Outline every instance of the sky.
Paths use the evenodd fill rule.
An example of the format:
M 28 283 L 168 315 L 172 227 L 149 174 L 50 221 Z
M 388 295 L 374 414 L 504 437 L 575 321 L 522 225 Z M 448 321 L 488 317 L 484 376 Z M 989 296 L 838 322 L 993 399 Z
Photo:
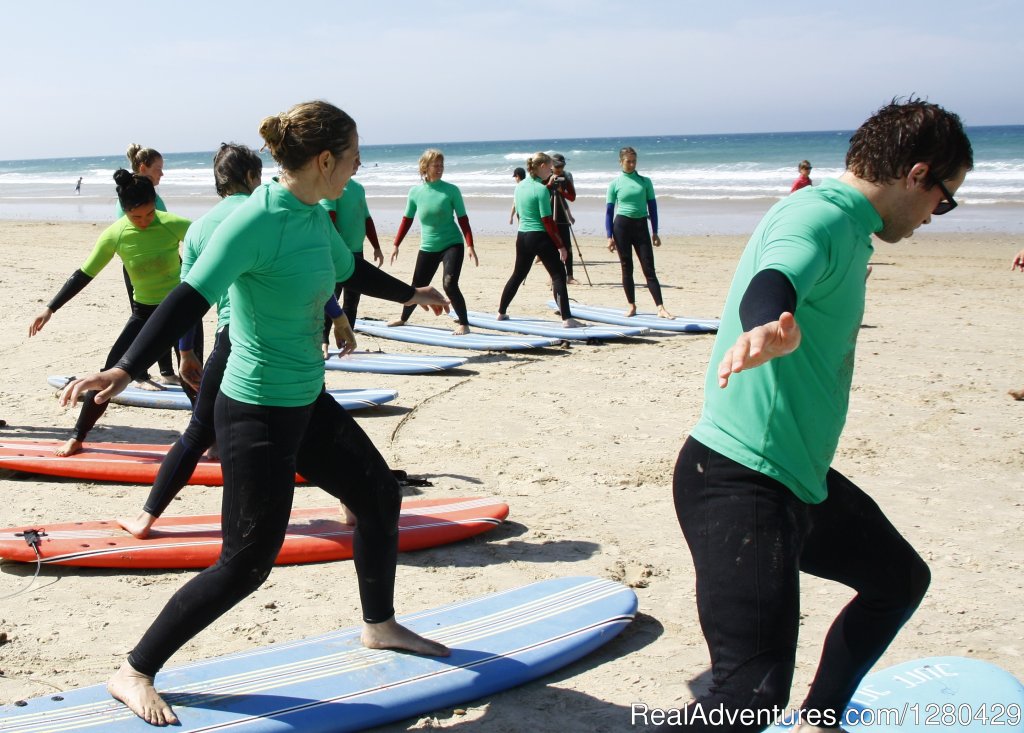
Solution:
M 967 125 L 1024 124 L 1024 4 L 1018 0 L 862 0 L 856 4 L 801 0 L 723 0 L 695 2 L 688 0 L 519 0 L 515 2 L 435 0 L 299 0 L 291 3 L 256 0 L 70 1 L 0 0 L 0 160 L 121 154 L 132 141 L 166 152 L 206 151 L 227 140 L 260 147 L 259 120 L 307 99 L 326 99 L 353 115 L 363 144 L 853 129 L 890 98 L 917 94 L 959 113 Z

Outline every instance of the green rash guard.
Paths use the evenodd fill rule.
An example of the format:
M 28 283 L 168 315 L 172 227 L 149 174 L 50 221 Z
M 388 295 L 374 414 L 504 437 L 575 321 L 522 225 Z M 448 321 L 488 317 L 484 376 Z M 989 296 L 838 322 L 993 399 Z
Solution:
M 352 178 L 344 189 L 341 197 L 333 200 L 324 199 L 319 203 L 329 212 L 335 212 L 334 225 L 346 244 L 353 253 L 362 253 L 364 240 L 366 236 L 366 220 L 370 217 L 364 187 Z
M 741 258 L 727 298 L 705 382 L 705 400 L 702 414 L 691 435 L 698 441 L 745 466 L 780 481 L 804 502 L 814 504 L 826 499 L 825 475 L 831 465 L 846 418 L 854 364 L 856 341 L 864 311 L 866 266 L 874 250 L 870 236 L 882 228 L 882 220 L 868 200 L 852 186 L 828 179 L 822 185 L 782 200 L 770 210 L 753 234 Z M 727 388 L 718 387 L 717 366 L 743 330 L 739 315 L 740 303 L 754 274 L 766 269 L 777 269 L 791 281 L 797 297 L 795 316 L 803 335 L 797 351 L 730 377 Z
M 528 176 L 516 186 L 514 194 L 515 207 L 520 217 L 518 231 L 525 232 L 546 231 L 542 219 L 552 215 L 551 200 L 551 193 L 540 179 L 534 176 Z
M 231 310 L 231 351 L 220 390 L 233 399 L 250 404 L 296 407 L 313 403 L 324 384 L 324 363 L 321 350 L 324 305 L 332 295 L 335 283 L 350 278 L 355 268 L 355 259 L 333 226 L 326 211 L 318 204 L 306 205 L 275 181 L 261 186 L 218 227 L 184 280 L 212 304 L 230 288 Z
M 162 211 L 166 212 L 167 210 L 166 206 L 159 194 L 156 194 L 155 207 L 157 211 Z M 116 214 L 118 218 L 126 215 L 119 202 L 116 205 Z
M 199 255 L 204 250 L 216 228 L 248 199 L 248 194 L 236 193 L 223 199 L 214 208 L 198 219 L 189 227 L 184 239 L 182 251 L 181 280 L 185 279 Z M 230 322 L 230 295 L 226 292 L 217 300 L 217 331 Z
M 421 228 L 421 239 L 420 250 L 427 252 L 440 252 L 452 245 L 464 243 L 463 237 L 455 219 L 466 216 L 466 210 L 460 190 L 454 185 L 441 180 L 430 182 L 425 182 L 410 190 L 404 216 L 412 220 L 418 211 Z
M 606 203 L 616 203 L 616 214 L 632 218 L 644 218 L 648 216 L 648 210 L 647 201 L 656 200 L 653 185 L 650 179 L 635 172 L 628 174 L 622 173 L 609 184 Z
M 180 263 L 178 244 L 183 238 L 190 224 L 189 220 L 159 210 L 150 225 L 144 229 L 139 229 L 124 215 L 102 233 L 92 251 L 80 269 L 91 278 L 95 278 L 115 255 L 120 256 L 134 289 L 133 299 L 142 305 L 158 305 L 180 281 Z

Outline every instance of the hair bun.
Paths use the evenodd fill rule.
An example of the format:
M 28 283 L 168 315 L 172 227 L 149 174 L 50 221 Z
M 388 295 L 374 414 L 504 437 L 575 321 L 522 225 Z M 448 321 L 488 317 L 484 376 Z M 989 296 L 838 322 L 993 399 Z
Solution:
M 123 186 L 130 185 L 134 177 L 133 173 L 125 169 L 121 168 L 116 170 L 113 175 L 113 178 L 118 187 Z
M 272 149 L 280 145 L 283 141 L 286 128 L 286 124 L 280 115 L 275 115 L 264 118 L 260 125 L 259 132 L 267 144 Z

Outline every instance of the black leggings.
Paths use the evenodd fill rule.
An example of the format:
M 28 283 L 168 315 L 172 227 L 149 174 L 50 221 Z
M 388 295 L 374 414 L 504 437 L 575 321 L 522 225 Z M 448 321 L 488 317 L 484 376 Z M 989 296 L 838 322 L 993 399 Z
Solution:
M 108 370 L 117 363 L 129 348 L 149 318 L 156 309 L 158 305 L 145 305 L 132 300 L 132 313 L 108 354 L 102 370 Z M 83 402 L 75 428 L 74 438 L 83 441 L 107 408 L 110 401 L 97 405 L 94 398 L 97 391 L 91 390 L 84 393 Z M 194 401 L 195 392 L 185 385 L 183 388 L 190 399 Z
M 398 543 L 398 521 L 401 504 L 400 487 L 380 454 L 355 420 L 324 390 L 312 404 L 301 407 L 271 407 L 238 402 L 220 392 L 216 400 L 215 419 L 225 483 L 222 507 L 223 549 L 216 564 L 195 576 L 174 594 L 127 659 L 135 670 L 153 676 L 181 646 L 265 582 L 282 545 L 290 516 L 296 471 L 341 501 L 355 514 L 354 557 L 364 621 L 371 623 L 385 622 L 394 615 L 393 602 Z
M 231 350 L 229 326 L 225 325 L 216 335 L 213 348 L 205 364 L 202 378 L 190 422 L 182 435 L 171 448 L 162 463 L 143 509 L 152 516 L 159 517 L 193 474 L 202 454 L 213 445 L 216 439 L 214 409 L 227 360 Z
M 631 305 L 635 305 L 635 288 L 633 270 L 632 250 L 635 249 L 649 291 L 658 307 L 663 305 L 662 291 L 655 270 L 653 248 L 647 218 L 633 218 L 616 214 L 613 224 L 614 243 L 620 260 L 623 287 L 627 301 Z
M 680 451 L 674 474 L 675 510 L 695 564 L 697 609 L 712 661 L 712 687 L 699 701 L 705 712 L 720 705 L 729 710 L 785 708 L 788 702 L 795 660 L 800 613 L 799 572 L 843 583 L 858 593 L 836 618 L 825 640 L 819 667 L 801 709 L 841 715 L 862 678 L 877 661 L 922 600 L 931 579 L 925 563 L 864 492 L 832 468 L 826 476 L 828 496 L 821 504 L 805 504 L 781 483 L 733 461 L 689 437 Z M 760 731 L 765 725 L 729 729 L 739 731 Z M 685 730 L 712 730 L 694 724 Z
M 465 256 L 465 247 L 462 243 L 454 244 L 439 252 L 428 252 L 419 250 L 412 280 L 412 287 L 421 287 L 429 285 L 439 266 L 443 263 L 443 291 L 451 302 L 452 307 L 458 318 L 458 323 L 468 325 L 467 305 L 459 286 L 459 280 Z M 416 305 L 409 305 L 404 307 L 401 313 L 401 320 L 407 321 L 415 309 Z
M 566 273 L 554 243 L 546 231 L 523 232 L 519 231 L 516 240 L 516 256 L 513 272 L 503 289 L 498 310 L 500 314 L 505 314 L 519 288 L 528 275 L 535 257 L 539 257 L 551 278 L 553 294 L 559 308 L 560 314 L 563 319 L 571 318 L 568 294 L 566 286 Z
M 360 300 L 361 293 L 357 290 L 351 287 L 345 288 L 343 282 L 335 284 L 334 295 L 338 298 L 342 298 L 341 303 L 343 311 L 347 317 L 350 325 L 354 328 L 356 320 L 358 307 Z M 323 334 L 323 343 L 329 344 L 333 323 L 331 319 L 325 316 Z M 362 252 L 352 253 L 356 259 L 363 260 L 364 256 Z
M 171 352 L 172 351 L 168 350 L 162 354 L 158 360 L 158 367 L 162 376 L 171 376 L 175 374 Z M 126 267 L 122 266 L 123 277 L 130 303 L 133 309 L 135 304 L 134 297 L 134 287 Z
M 564 264 L 564 267 L 567 279 L 573 279 L 573 249 L 571 243 L 571 226 L 568 221 L 563 221 L 556 222 L 558 229 L 559 235 L 567 251 L 567 258 Z

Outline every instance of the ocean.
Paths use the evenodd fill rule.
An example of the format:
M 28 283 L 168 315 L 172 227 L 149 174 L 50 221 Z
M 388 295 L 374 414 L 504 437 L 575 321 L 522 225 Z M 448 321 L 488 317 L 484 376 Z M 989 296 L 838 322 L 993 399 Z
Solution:
M 618 149 L 629 144 L 638 150 L 638 170 L 652 179 L 659 200 L 663 233 L 672 234 L 747 232 L 771 203 L 788 194 L 799 160 L 811 160 L 814 181 L 841 174 L 851 131 L 804 132 L 494 141 L 361 146 L 362 167 L 357 178 L 366 188 L 371 211 L 381 231 L 394 231 L 408 190 L 419 182 L 417 161 L 424 148 L 437 147 L 445 152 L 445 179 L 461 187 L 474 229 L 483 233 L 507 233 L 513 183 L 510 172 L 535 151 L 560 152 L 567 157 L 567 169 L 573 174 L 579 198 L 575 211 L 589 213 L 578 225 L 581 234 L 601 234 L 604 197 L 609 182 L 618 172 Z M 122 153 L 107 156 L 9 161 L 0 161 L 0 219 L 107 221 L 111 218 L 115 199 L 112 172 L 127 162 Z M 956 196 L 962 207 L 949 216 L 933 219 L 933 230 L 1024 232 L 1024 125 L 968 128 L 975 154 L 975 167 Z M 165 154 L 165 175 L 158 190 L 172 211 L 196 218 L 216 202 L 211 171 L 212 151 Z M 265 178 L 275 173 L 276 165 L 265 152 Z M 83 178 L 81 196 L 73 193 L 78 176 Z

